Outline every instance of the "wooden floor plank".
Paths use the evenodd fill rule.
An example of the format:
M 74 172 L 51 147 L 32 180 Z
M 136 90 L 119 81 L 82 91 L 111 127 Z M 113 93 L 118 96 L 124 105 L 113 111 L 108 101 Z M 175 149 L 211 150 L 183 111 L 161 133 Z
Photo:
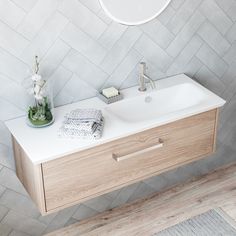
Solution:
M 140 200 L 132 204 L 127 205 L 105 212 L 94 217 L 49 234 L 46 236 L 76 236 L 80 235 L 85 236 L 92 236 L 96 235 L 101 236 L 141 235 L 151 235 L 164 229 L 183 221 L 212 209 L 220 208 L 236 221 L 236 164 L 226 167 L 202 177 L 199 179 L 187 184 L 181 185 L 159 194 L 156 194 L 145 199 Z

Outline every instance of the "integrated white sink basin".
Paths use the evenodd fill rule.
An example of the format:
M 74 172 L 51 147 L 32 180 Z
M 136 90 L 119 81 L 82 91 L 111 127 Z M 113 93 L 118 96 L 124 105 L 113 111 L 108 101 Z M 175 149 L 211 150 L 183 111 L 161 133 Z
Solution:
M 96 97 L 60 107 L 55 109 L 55 122 L 51 126 L 40 129 L 36 129 L 26 126 L 25 117 L 21 117 L 13 120 L 7 121 L 6 124 L 12 134 L 34 164 L 38 164 L 80 151 L 130 135 L 152 128 L 163 125 L 188 117 L 220 107 L 224 105 L 225 101 L 218 96 L 194 81 L 185 75 L 181 74 L 176 76 L 170 77 L 156 82 L 157 89 L 144 92 L 138 91 L 138 86 L 126 89 L 121 91 L 124 96 L 124 100 L 108 105 Z M 62 124 L 65 115 L 70 111 L 79 108 L 90 108 L 101 109 L 103 113 L 105 122 L 103 134 L 101 139 L 97 140 L 63 139 L 58 137 L 58 131 Z
M 207 93 L 193 83 L 180 83 L 180 84 L 158 90 L 154 90 L 148 93 L 144 92 L 136 96 L 111 105 L 104 109 L 112 113 L 125 122 L 141 122 L 153 120 L 157 119 L 161 116 L 192 107 L 201 103 L 208 98 Z M 158 81 L 157 84 L 158 87 Z

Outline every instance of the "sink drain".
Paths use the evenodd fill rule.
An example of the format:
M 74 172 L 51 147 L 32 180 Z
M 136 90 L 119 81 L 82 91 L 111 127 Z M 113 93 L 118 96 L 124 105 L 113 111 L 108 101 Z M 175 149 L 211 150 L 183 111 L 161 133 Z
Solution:
M 145 103 L 150 103 L 152 101 L 152 97 L 151 96 L 147 96 L 146 98 L 145 96 Z

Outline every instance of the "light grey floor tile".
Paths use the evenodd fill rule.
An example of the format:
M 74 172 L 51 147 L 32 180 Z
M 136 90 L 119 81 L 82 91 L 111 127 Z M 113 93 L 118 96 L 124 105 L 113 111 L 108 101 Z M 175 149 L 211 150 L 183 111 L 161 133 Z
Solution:
M 109 206 L 111 202 L 111 200 L 103 196 L 101 196 L 96 198 L 95 198 L 87 201 L 83 203 L 85 205 L 92 209 L 96 210 L 94 211 L 102 212 L 110 208 L 109 207 Z
M 79 206 L 73 206 L 68 208 L 67 208 L 59 212 L 53 219 L 49 224 L 44 232 L 44 234 L 51 232 L 60 228 L 64 227 L 64 226 L 73 215 L 76 211 L 78 207 Z
M 31 236 L 28 234 L 17 231 L 13 230 L 9 235 L 10 236 Z
M 81 204 L 75 213 L 74 212 L 73 218 L 75 218 L 77 220 L 82 220 L 93 216 L 99 213 L 99 212 L 85 205 Z
M 147 197 L 152 194 L 156 192 L 157 191 L 145 183 L 143 182 L 141 182 L 138 186 L 134 192 L 130 197 L 128 200 L 128 202 L 131 202 L 136 200 L 139 199 Z
M 0 223 L 0 230 L 1 236 L 9 236 L 9 235 L 12 230 L 12 228 L 10 226 Z
M 0 184 L 7 188 L 11 189 L 19 193 L 24 195 L 28 195 L 25 190 L 22 184 L 21 184 L 14 171 L 9 169 L 5 167 L 0 171 Z
M 7 215 L 6 215 L 2 221 L 2 224 L 5 224 L 18 231 L 30 234 L 30 235 L 37 236 L 42 234 L 46 227 L 46 225 L 41 223 L 40 222 L 36 220 L 19 214 L 14 211 L 10 210 Z
M 14 191 L 10 190 L 7 189 L 3 194 L 0 199 L 0 204 L 8 208 L 18 212 L 23 215 L 25 215 L 29 217 L 36 218 L 40 216 L 39 210 L 37 208 L 30 198 Z

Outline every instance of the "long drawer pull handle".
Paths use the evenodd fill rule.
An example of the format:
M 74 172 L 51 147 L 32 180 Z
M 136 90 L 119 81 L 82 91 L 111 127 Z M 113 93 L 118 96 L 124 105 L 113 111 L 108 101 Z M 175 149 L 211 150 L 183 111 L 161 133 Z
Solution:
M 155 145 L 144 149 L 133 153 L 122 156 L 117 156 L 117 155 L 113 153 L 112 156 L 115 160 L 115 161 L 119 162 L 122 161 L 135 157 L 137 155 L 144 154 L 150 151 L 158 149 L 163 147 L 164 146 L 164 142 L 160 139 L 159 138 L 159 143 Z

